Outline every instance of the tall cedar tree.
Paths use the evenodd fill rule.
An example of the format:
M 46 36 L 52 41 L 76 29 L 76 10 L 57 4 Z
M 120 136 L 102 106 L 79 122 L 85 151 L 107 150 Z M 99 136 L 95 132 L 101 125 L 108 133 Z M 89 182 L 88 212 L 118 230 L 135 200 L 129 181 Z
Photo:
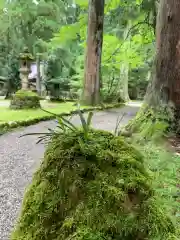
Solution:
M 160 106 L 160 104 L 166 104 L 170 101 L 174 103 L 176 110 L 180 110 L 180 0 L 160 0 L 159 7 L 159 11 L 157 19 L 156 34 L 156 61 L 154 67 L 153 75 L 153 79 L 147 90 L 146 99 L 145 99 L 149 106 Z
M 95 105 L 99 103 L 100 101 L 100 93 L 101 65 L 101 57 L 102 51 L 103 37 L 103 33 L 104 11 L 104 7 L 105 1 L 103 0 L 89 0 L 89 7 L 88 28 L 87 48 L 86 57 L 85 68 L 84 85 L 82 99 L 83 102 L 89 105 Z

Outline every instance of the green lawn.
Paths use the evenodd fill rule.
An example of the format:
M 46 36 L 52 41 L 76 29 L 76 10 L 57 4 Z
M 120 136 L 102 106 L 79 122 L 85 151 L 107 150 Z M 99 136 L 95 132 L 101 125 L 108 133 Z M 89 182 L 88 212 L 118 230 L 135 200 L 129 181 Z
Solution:
M 1 104 L 0 107 L 0 123 L 6 122 L 17 121 L 27 120 L 34 119 L 34 118 L 48 116 L 49 114 L 40 109 L 36 110 L 12 110 L 7 107 L 9 106 L 3 106 L 3 104 Z M 42 108 L 51 112 L 58 114 L 65 112 L 67 113 L 78 108 L 75 106 L 73 106 L 74 102 L 58 103 L 50 103 L 46 101 L 42 101 L 41 104 Z

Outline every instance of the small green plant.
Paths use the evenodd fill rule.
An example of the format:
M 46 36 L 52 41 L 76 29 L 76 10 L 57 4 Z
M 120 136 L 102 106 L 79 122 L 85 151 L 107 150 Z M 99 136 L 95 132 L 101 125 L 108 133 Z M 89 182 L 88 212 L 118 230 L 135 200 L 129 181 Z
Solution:
M 118 136 L 119 134 L 119 126 L 121 122 L 126 114 L 125 112 L 124 112 L 121 117 L 120 115 L 117 119 L 115 128 L 114 133 L 115 136 Z
M 57 114 L 51 112 L 44 109 L 41 109 L 47 113 L 54 115 L 56 117 L 56 121 L 58 124 L 57 129 L 54 130 L 49 128 L 48 129 L 49 132 L 45 133 L 31 133 L 22 135 L 21 137 L 29 135 L 39 135 L 39 139 L 37 143 L 39 143 L 43 141 L 49 141 L 52 136 L 55 135 L 62 134 L 66 134 L 68 130 L 69 131 L 76 132 L 80 130 L 71 122 L 71 117 L 68 119 L 62 116 L 58 116 Z M 92 120 L 93 114 L 93 112 L 89 112 L 87 116 L 87 121 L 85 118 L 83 114 L 80 109 L 80 106 L 78 106 L 77 113 L 79 115 L 82 129 L 83 135 L 83 139 L 86 140 L 88 139 L 88 134 L 91 128 L 90 128 Z M 82 141 L 79 137 L 79 140 L 82 144 Z

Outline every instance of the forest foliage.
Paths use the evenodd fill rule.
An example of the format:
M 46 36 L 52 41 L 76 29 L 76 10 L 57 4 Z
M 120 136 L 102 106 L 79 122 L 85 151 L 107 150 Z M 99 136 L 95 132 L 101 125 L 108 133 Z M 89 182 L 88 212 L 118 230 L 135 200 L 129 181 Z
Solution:
M 47 82 L 58 83 L 60 95 L 70 91 L 71 96 L 79 96 L 81 92 L 84 75 L 84 66 L 86 47 L 87 31 L 88 9 L 88 1 L 77 0 L 61 1 L 57 0 L 51 1 L 38 0 L 34 1 L 30 0 L 21 0 L 19 1 L 1 1 L 0 9 L 1 13 L 0 20 L 0 53 L 0 75 L 9 78 L 9 87 L 13 93 L 19 87 L 18 62 L 18 57 L 24 46 L 27 46 L 34 56 L 41 52 L 41 58 L 45 63 L 45 77 L 43 81 L 47 86 Z M 103 53 L 101 66 L 102 72 L 102 84 L 101 93 L 104 101 L 112 101 L 122 94 L 124 82 L 129 82 L 129 93 L 131 98 L 142 98 L 144 94 L 149 78 L 149 74 L 152 63 L 154 48 L 154 41 L 155 1 L 135 0 L 129 2 L 124 0 L 107 0 L 105 6 L 104 31 Z

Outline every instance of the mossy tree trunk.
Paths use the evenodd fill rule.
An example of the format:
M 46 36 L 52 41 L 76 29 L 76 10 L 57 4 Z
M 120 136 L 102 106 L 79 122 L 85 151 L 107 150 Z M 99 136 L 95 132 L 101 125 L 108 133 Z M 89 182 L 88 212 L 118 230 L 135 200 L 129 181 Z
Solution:
M 84 84 L 82 98 L 82 102 L 89 105 L 95 105 L 99 103 L 100 101 L 100 92 L 101 64 L 101 57 L 102 51 L 103 37 L 103 33 L 104 11 L 104 7 L 105 1 L 103 0 L 89 0 L 89 7 L 88 28 L 87 49 L 86 56 L 85 69 L 84 80 Z
M 156 29 L 156 57 L 154 67 L 152 73 L 152 81 L 148 87 L 147 93 L 145 97 L 145 102 L 149 105 L 147 106 L 159 107 L 163 104 L 173 103 L 176 109 L 179 109 L 180 105 L 180 0 L 160 0 L 159 7 Z
M 147 89 L 144 104 L 134 119 L 127 124 L 126 129 L 132 133 L 135 132 L 140 132 L 147 127 L 147 131 L 151 132 L 151 137 L 155 132 L 156 128 L 163 128 L 158 130 L 162 132 L 171 131 L 176 133 L 180 133 L 180 126 L 179 122 L 180 116 L 180 0 L 160 0 L 158 8 L 158 14 L 156 24 L 156 52 L 155 59 L 151 75 L 150 83 Z M 152 130 L 148 130 L 151 126 Z M 159 123 L 161 127 L 158 125 Z

